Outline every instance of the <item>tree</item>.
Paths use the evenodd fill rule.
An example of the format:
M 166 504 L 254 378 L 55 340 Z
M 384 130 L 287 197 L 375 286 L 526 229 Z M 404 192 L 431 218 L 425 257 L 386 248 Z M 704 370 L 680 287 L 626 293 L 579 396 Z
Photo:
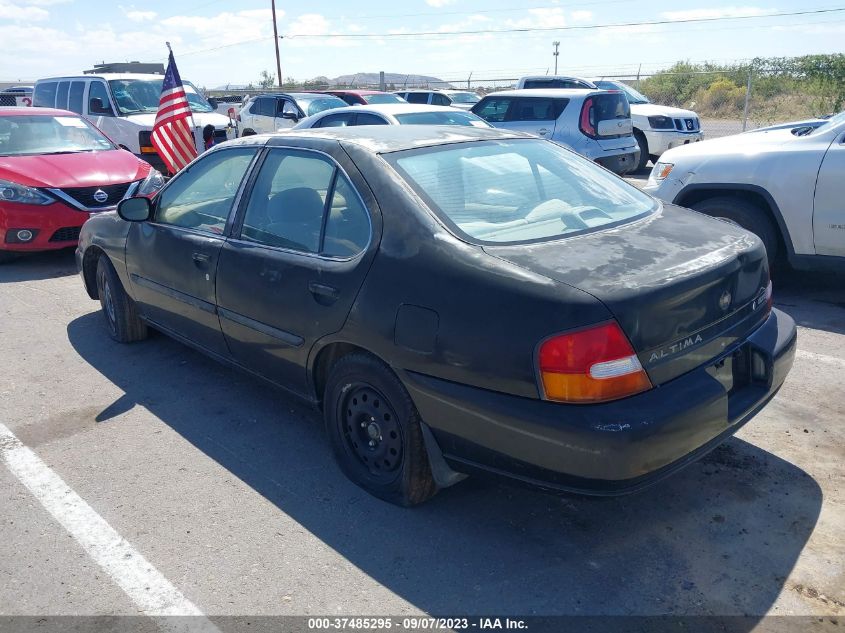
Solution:
M 268 71 L 267 70 L 263 70 L 260 75 L 259 83 L 259 87 L 263 89 L 271 88 L 275 86 L 275 76 Z

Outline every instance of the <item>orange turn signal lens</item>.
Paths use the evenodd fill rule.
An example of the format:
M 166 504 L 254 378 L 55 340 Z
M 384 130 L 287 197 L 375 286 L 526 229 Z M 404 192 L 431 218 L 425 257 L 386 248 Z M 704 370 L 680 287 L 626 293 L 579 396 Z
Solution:
M 139 151 L 143 154 L 153 154 L 157 153 L 155 148 L 151 146 L 141 146 Z
M 615 321 L 579 331 L 550 338 L 541 345 L 539 355 L 540 372 L 545 399 L 574 403 L 594 403 L 618 399 L 648 390 L 652 385 L 629 341 Z

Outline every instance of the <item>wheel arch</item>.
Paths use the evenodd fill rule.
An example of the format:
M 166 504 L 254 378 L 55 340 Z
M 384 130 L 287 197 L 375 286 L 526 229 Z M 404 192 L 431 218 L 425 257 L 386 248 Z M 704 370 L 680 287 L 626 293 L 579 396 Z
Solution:
M 771 194 L 765 189 L 757 185 L 736 183 L 709 183 L 707 184 L 689 185 L 683 188 L 673 200 L 673 204 L 689 208 L 693 205 L 704 200 L 717 197 L 738 197 L 759 207 L 766 213 L 776 228 L 780 247 L 784 249 L 790 261 L 796 256 L 790 233 L 779 207 Z
M 101 256 L 106 256 L 105 251 L 100 247 L 96 245 L 91 245 L 86 249 L 82 259 L 82 275 L 86 291 L 90 298 L 94 300 L 99 300 L 96 277 L 98 262 Z
M 345 356 L 356 353 L 366 354 L 378 360 L 387 366 L 392 367 L 383 358 L 366 348 L 350 342 L 340 340 L 326 343 L 313 354 L 313 360 L 310 364 L 308 372 L 308 380 L 314 400 L 318 408 L 322 411 L 323 403 L 323 396 L 328 378 L 332 367 Z

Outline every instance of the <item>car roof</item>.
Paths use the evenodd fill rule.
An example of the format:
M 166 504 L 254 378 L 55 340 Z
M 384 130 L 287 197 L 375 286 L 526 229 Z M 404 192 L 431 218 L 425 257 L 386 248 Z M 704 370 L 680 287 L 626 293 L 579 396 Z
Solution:
M 379 94 L 395 94 L 393 93 L 377 90 L 370 90 L 362 89 L 364 90 L 350 89 L 339 89 L 337 90 L 331 90 L 323 91 L 327 94 L 335 95 L 340 94 L 370 95 Z
M 334 140 L 343 144 L 352 144 L 374 153 L 385 153 L 423 147 L 427 147 L 473 141 L 515 139 L 536 139 L 537 137 L 519 132 L 490 128 L 455 126 L 386 125 L 382 126 L 357 126 L 303 129 L 271 134 L 254 135 L 231 140 L 216 147 L 222 148 L 233 145 L 253 145 L 284 146 L 292 140 L 303 141 L 310 139 Z
M 440 93 L 444 91 L 433 89 L 429 89 L 417 88 L 415 89 L 402 89 L 393 91 L 394 94 L 401 93 L 415 93 L 413 92 L 422 93 Z
M 38 82 L 74 79 L 80 80 L 87 79 L 120 80 L 130 79 L 145 80 L 163 80 L 165 75 L 157 74 L 135 73 L 100 73 L 96 74 L 90 74 L 70 75 L 50 77 L 39 79 Z
M 398 103 L 391 103 L 387 104 L 374 104 L 350 106 L 328 110 L 319 113 L 313 116 L 320 116 L 345 112 L 355 112 L 374 113 L 392 115 L 409 113 L 436 112 L 456 112 L 467 113 L 467 110 L 446 106 L 441 106 L 422 104 Z
M 37 107 L 13 106 L 0 107 L 0 116 L 22 116 L 26 115 L 33 116 L 69 116 L 80 117 L 77 113 L 60 109 Z
M 537 97 L 575 97 L 586 96 L 592 94 L 608 92 L 600 89 L 590 88 L 570 89 L 540 88 L 538 89 L 520 89 L 508 90 L 490 93 L 487 96 Z

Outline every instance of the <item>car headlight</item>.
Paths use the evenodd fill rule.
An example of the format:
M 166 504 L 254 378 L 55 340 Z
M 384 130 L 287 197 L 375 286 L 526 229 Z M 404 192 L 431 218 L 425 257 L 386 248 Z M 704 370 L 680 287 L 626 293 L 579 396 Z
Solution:
M 151 169 L 148 175 L 141 184 L 135 195 L 148 197 L 151 196 L 157 192 L 164 186 L 165 182 L 164 176 L 157 169 Z
M 648 117 L 648 121 L 651 128 L 659 130 L 674 129 L 675 125 L 673 119 L 665 116 L 651 116 L 653 117 Z
M 46 205 L 55 202 L 55 200 L 37 189 L 9 181 L 0 179 L 0 201 L 10 202 L 22 204 L 41 205 Z
M 674 167 L 673 163 L 658 162 L 654 167 L 651 173 L 649 180 L 656 182 L 660 182 L 666 179 L 672 171 Z

